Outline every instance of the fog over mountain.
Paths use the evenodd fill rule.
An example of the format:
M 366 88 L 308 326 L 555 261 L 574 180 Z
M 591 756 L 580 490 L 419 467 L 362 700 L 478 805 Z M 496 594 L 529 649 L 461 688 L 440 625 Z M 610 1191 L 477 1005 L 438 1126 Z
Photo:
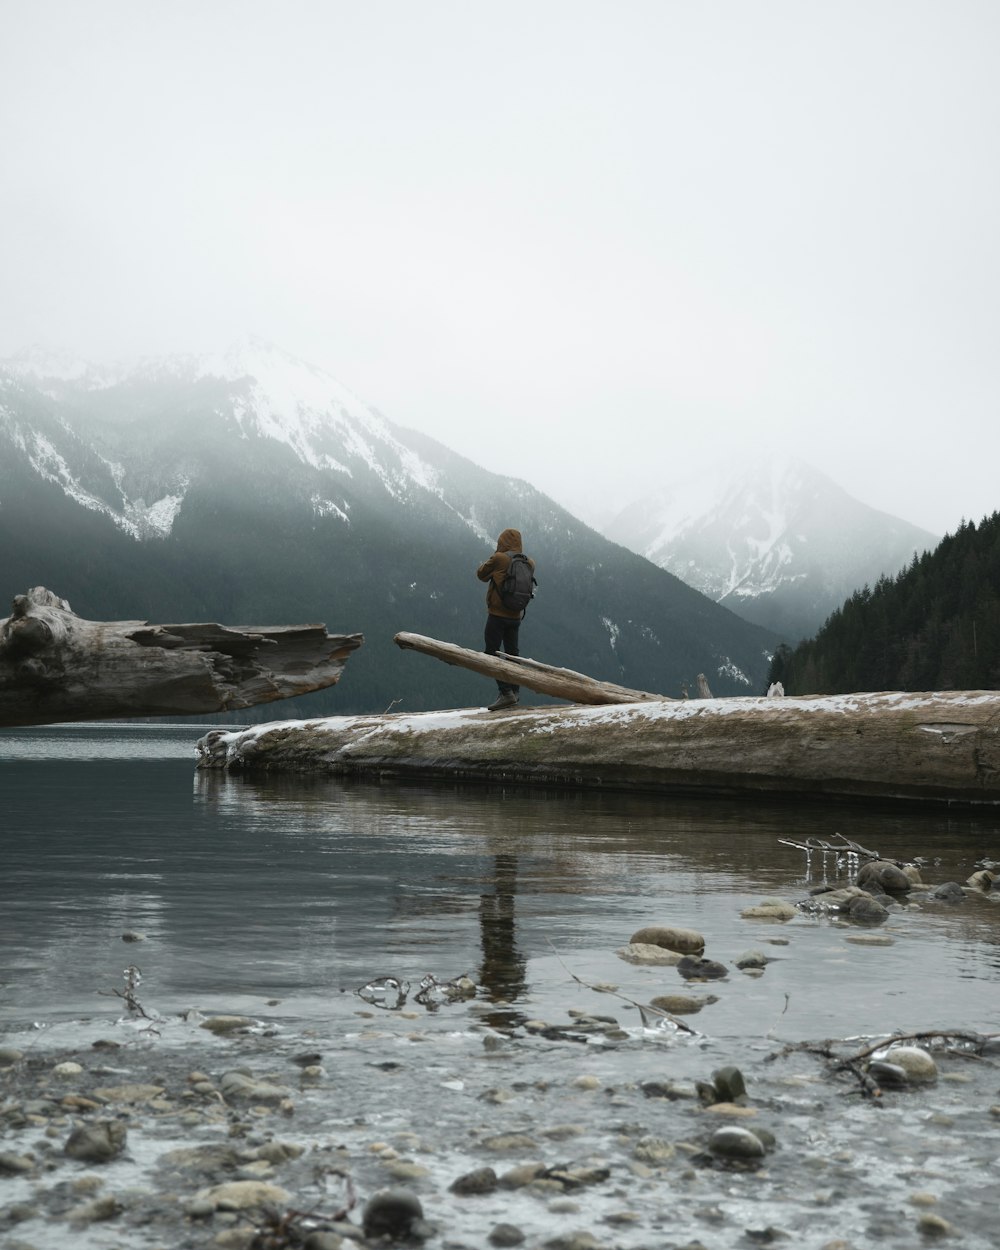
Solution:
M 895 575 L 917 555 L 936 546 L 938 536 L 859 502 L 817 469 L 794 457 L 759 462 L 725 475 L 704 475 L 680 488 L 656 492 L 630 505 L 604 528 L 607 536 L 651 560 L 749 621 L 765 626 L 792 642 L 814 634 L 834 610 L 858 588 L 874 584 L 882 574 Z
M 419 433 L 393 424 L 327 373 L 260 341 L 248 339 L 223 356 L 158 357 L 125 369 L 24 353 L 0 366 L 0 578 L 9 595 L 41 583 L 67 598 L 78 613 L 95 619 L 210 620 L 243 625 L 324 621 L 334 632 L 363 632 L 367 638 L 335 691 L 302 701 L 309 715 L 325 710 L 370 711 L 470 705 L 489 701 L 490 682 L 395 648 L 391 637 L 404 629 L 481 649 L 485 593 L 474 572 L 505 526 L 519 527 L 538 566 L 539 591 L 523 630 L 523 653 L 607 680 L 676 696 L 703 671 L 716 694 L 756 693 L 762 688 L 776 638 L 707 599 L 664 570 L 608 541 L 521 479 L 487 471 Z M 508 450 L 498 443 L 496 468 L 509 468 Z

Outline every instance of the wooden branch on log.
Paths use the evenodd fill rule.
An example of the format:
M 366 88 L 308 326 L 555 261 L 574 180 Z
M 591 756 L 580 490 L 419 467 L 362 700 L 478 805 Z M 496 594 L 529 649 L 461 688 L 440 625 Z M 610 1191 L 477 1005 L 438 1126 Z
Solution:
M 452 665 L 459 666 L 506 683 L 525 686 L 534 691 L 577 703 L 597 705 L 666 701 L 668 696 L 635 690 L 596 680 L 574 671 L 547 665 L 526 657 L 494 656 L 416 634 L 402 632 L 394 636 L 395 643 L 403 649 L 412 649 Z
M 12 614 L 0 627 L 0 726 L 10 727 L 113 718 L 199 714 L 237 710 L 335 685 L 351 652 L 363 644 L 362 634 L 329 635 L 322 624 L 273 627 L 228 627 L 216 624 L 154 625 L 143 621 L 95 622 L 76 617 L 68 603 L 40 586 L 14 598 Z

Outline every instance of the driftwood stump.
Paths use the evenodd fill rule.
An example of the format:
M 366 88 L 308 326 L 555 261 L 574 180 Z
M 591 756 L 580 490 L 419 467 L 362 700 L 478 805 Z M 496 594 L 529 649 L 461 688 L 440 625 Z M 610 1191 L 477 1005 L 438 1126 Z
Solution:
M 228 627 L 216 624 L 154 625 L 144 621 L 94 622 L 75 616 L 67 602 L 40 586 L 14 598 L 12 614 L 0 627 L 0 726 L 23 726 L 96 719 L 198 714 L 237 710 L 331 686 L 338 681 L 349 654 L 363 643 L 362 634 L 328 635 L 323 624 L 274 627 Z

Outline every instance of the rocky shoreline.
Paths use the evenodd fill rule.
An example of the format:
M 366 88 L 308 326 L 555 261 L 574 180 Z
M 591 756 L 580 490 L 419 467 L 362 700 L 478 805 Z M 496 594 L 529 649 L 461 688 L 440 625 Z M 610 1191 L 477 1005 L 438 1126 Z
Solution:
M 262 1017 L 188 1012 L 165 1020 L 136 1007 L 116 1023 L 105 1017 L 74 1025 L 77 1045 L 24 1033 L 0 1048 L 0 1224 L 6 1250 L 43 1250 L 72 1243 L 74 1250 L 255 1250 L 364 1248 L 398 1243 L 461 1250 L 523 1245 L 530 1250 L 634 1250 L 654 1246 L 713 1250 L 773 1242 L 826 1250 L 897 1247 L 948 1237 L 970 1250 L 993 1246 L 993 1176 L 986 1164 L 1000 1148 L 1000 1050 L 995 1039 L 943 1034 L 864 1047 L 861 1041 L 785 1044 L 776 1036 L 715 1038 L 688 1022 L 725 992 L 726 977 L 759 977 L 789 942 L 781 929 L 803 910 L 784 900 L 764 900 L 743 913 L 759 934 L 758 947 L 729 963 L 706 959 L 704 938 L 695 929 L 647 925 L 618 951 L 624 987 L 573 980 L 571 1006 L 533 1019 L 525 1007 L 486 1001 L 465 978 L 414 996 L 389 977 L 336 1001 L 321 1028 L 283 1019 L 278 1002 Z M 852 898 L 874 896 L 852 885 L 822 905 L 849 918 Z M 845 919 L 845 934 L 875 945 L 892 939 L 868 928 Z M 674 991 L 638 1000 L 634 984 L 668 986 Z M 876 893 L 887 874 L 870 873 Z

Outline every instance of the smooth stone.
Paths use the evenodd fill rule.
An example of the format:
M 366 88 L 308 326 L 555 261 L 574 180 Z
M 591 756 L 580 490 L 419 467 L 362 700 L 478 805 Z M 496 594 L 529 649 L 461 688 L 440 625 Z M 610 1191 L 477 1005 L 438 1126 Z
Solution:
M 633 1150 L 633 1157 L 643 1163 L 657 1165 L 667 1162 L 674 1158 L 676 1154 L 676 1149 L 673 1144 L 660 1137 L 648 1135 L 639 1139 Z
M 770 898 L 762 900 L 759 904 L 743 909 L 740 914 L 742 918 L 786 921 L 794 918 L 797 913 L 794 905 L 782 899 Z
M 545 1172 L 545 1164 L 538 1162 L 534 1162 L 514 1167 L 503 1173 L 499 1178 L 499 1186 L 506 1189 L 517 1189 L 526 1187 L 534 1181 Z
M 756 1134 L 747 1129 L 734 1126 L 724 1126 L 714 1131 L 709 1142 L 709 1151 L 720 1157 L 738 1159 L 749 1159 L 762 1158 L 766 1153 L 764 1144 Z
M 211 1203 L 215 1209 L 238 1211 L 269 1205 L 282 1206 L 290 1201 L 291 1195 L 287 1190 L 274 1184 L 258 1180 L 240 1180 L 227 1182 L 199 1190 L 195 1196 L 195 1201 L 200 1202 Z
M 629 940 L 629 944 L 650 945 L 661 947 L 682 954 L 692 954 L 699 955 L 704 951 L 705 941 L 703 935 L 691 929 L 668 926 L 646 926 L 635 932 Z
M 930 900 L 955 903 L 965 902 L 966 892 L 958 882 L 945 882 L 934 887 L 927 896 Z
M 573 1231 L 548 1240 L 543 1243 L 547 1250 L 604 1250 L 600 1242 L 596 1240 L 590 1232 L 584 1231 Z
M 261 1081 L 237 1071 L 224 1073 L 220 1081 L 220 1090 L 224 1098 L 243 1102 L 260 1103 L 266 1105 L 280 1104 L 283 1100 L 291 1096 L 292 1091 L 288 1088 Z
M 105 1221 L 109 1220 L 120 1214 L 123 1208 L 120 1202 L 113 1195 L 106 1195 L 70 1209 L 65 1217 L 69 1222 L 82 1225 Z
M 164 1087 L 150 1084 L 129 1083 L 110 1087 L 102 1087 L 94 1090 L 94 1096 L 106 1102 L 128 1104 L 147 1102 L 164 1094 Z
M 525 1134 L 513 1133 L 494 1135 L 483 1140 L 482 1145 L 485 1149 L 500 1152 L 518 1149 L 535 1149 L 537 1144 L 534 1139 Z
M 64 1153 L 70 1157 L 85 1162 L 101 1163 L 110 1161 L 122 1153 L 125 1147 L 127 1133 L 125 1125 L 119 1121 L 99 1121 L 76 1128 L 64 1145 Z
M 408 1236 L 414 1223 L 423 1219 L 423 1209 L 419 1198 L 411 1191 L 401 1188 L 377 1191 L 365 1205 L 362 1220 L 365 1237 L 370 1238 L 384 1236 L 395 1238 Z
M 670 951 L 654 944 L 642 944 L 632 943 L 615 951 L 618 957 L 627 962 L 638 964 L 660 966 L 673 966 L 677 964 L 681 957 L 677 952 Z
M 771 960 L 761 952 L 757 950 L 748 950 L 738 957 L 734 962 L 735 967 L 740 970 L 755 969 L 764 969 Z
M 948 1237 L 953 1233 L 953 1229 L 949 1222 L 934 1213 L 922 1213 L 917 1222 L 917 1230 L 922 1237 L 933 1239 Z
M 13 1066 L 23 1059 L 23 1052 L 15 1048 L 9 1047 L 2 1047 L 0 1050 L 0 1068 L 9 1067 Z
M 490 1244 L 496 1247 L 512 1247 L 522 1244 L 525 1240 L 525 1234 L 519 1227 L 510 1224 L 502 1223 L 496 1225 L 491 1231 L 488 1238 Z
M 222 1035 L 253 1026 L 255 1022 L 251 1018 L 235 1015 L 220 1015 L 207 1018 L 198 1027 L 212 1032 L 218 1035 Z
M 488 1166 L 476 1169 L 460 1176 L 453 1181 L 449 1187 L 450 1192 L 462 1195 L 476 1195 L 494 1192 L 498 1185 L 498 1178 L 493 1168 Z
M 734 1103 L 746 1095 L 746 1087 L 744 1078 L 739 1068 L 731 1065 L 722 1067 L 712 1072 L 712 1080 L 718 1102 L 727 1102 Z
M 146 934 L 137 931 L 127 930 L 121 934 L 121 941 L 128 943 L 134 943 L 141 942 L 146 940 Z
M 911 887 L 911 881 L 905 872 L 892 862 L 882 860 L 865 863 L 858 872 L 857 881 L 858 886 L 863 888 L 875 885 L 890 893 L 907 893 Z
M 61 1078 L 66 1078 L 80 1075 L 83 1071 L 82 1065 L 74 1061 L 66 1061 L 55 1065 L 52 1070 L 52 1075 Z
M 598 1090 L 601 1086 L 601 1082 L 598 1077 L 591 1075 L 581 1075 L 573 1079 L 572 1085 L 577 1088 L 588 1091 Z
M 0 1174 L 15 1175 L 32 1171 L 35 1166 L 35 1161 L 27 1155 L 20 1155 L 13 1152 L 1 1152 L 0 1157 Z
M 844 940 L 852 944 L 873 947 L 884 947 L 894 945 L 894 939 L 890 936 L 886 934 L 867 933 L 847 934 Z
M 698 958 L 691 956 L 683 956 L 677 965 L 677 971 L 684 978 L 690 980 L 711 980 L 722 979 L 728 976 L 728 968 L 720 962 L 705 958 Z
M 888 918 L 889 913 L 886 908 L 873 898 L 865 896 L 860 896 L 850 901 L 845 909 L 845 913 L 852 922 L 863 924 L 881 924 Z
M 888 1062 L 903 1069 L 911 1082 L 929 1082 L 937 1079 L 938 1071 L 936 1062 L 926 1050 L 915 1046 L 893 1046 L 886 1053 L 885 1057 Z
M 718 1001 L 717 995 L 707 995 L 700 997 L 681 995 L 663 995 L 655 997 L 650 1000 L 650 1006 L 673 1015 L 687 1015 L 699 1013 L 705 1006 L 710 1005 Z
M 995 874 L 987 870 L 980 870 L 971 875 L 966 881 L 966 885 L 972 888 L 986 892 L 992 889 L 995 878 Z
M 912 1194 L 908 1197 L 908 1201 L 911 1205 L 919 1207 L 931 1207 L 937 1205 L 938 1197 L 928 1192 L 920 1191 Z
M 303 1244 L 303 1250 L 341 1250 L 344 1245 L 344 1239 L 334 1232 L 322 1230 L 315 1230 L 308 1234 Z

